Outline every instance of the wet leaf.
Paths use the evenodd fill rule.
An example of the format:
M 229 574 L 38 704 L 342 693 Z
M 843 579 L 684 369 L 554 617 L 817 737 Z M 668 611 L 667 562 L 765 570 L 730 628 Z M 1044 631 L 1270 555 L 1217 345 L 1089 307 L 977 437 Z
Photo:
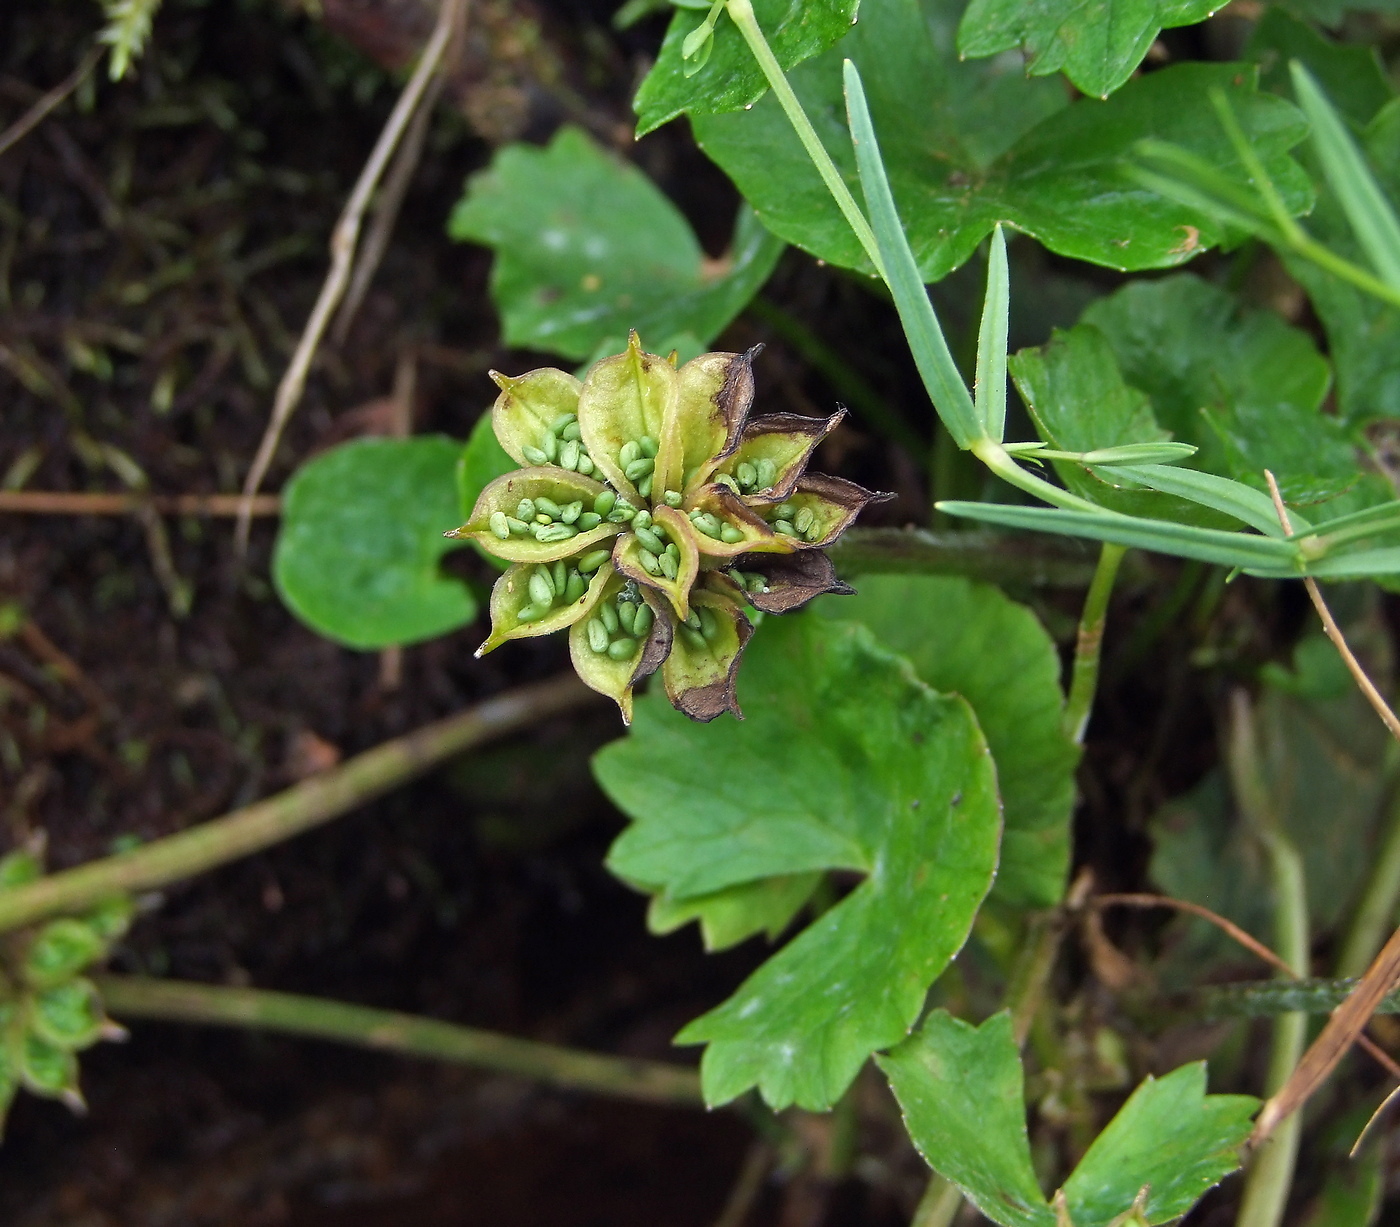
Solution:
M 758 100 L 770 88 L 746 41 L 726 12 L 719 17 L 707 63 L 696 73 L 687 73 L 682 50 L 687 38 L 705 22 L 707 10 L 680 10 L 674 14 L 655 66 L 643 82 L 634 101 L 639 137 L 684 112 L 697 116 L 739 110 Z M 786 71 L 844 38 L 856 20 L 859 0 L 753 0 L 754 15 L 781 67 Z
M 705 347 L 749 301 L 771 272 L 785 245 L 759 225 L 748 208 L 740 211 L 728 260 L 721 267 L 710 266 L 687 220 L 642 172 L 605 151 L 579 129 L 564 127 L 545 149 L 513 144 L 499 152 L 489 169 L 472 178 L 448 225 L 452 238 L 482 243 L 496 250 L 490 290 L 502 318 L 505 344 L 550 351 L 578 361 L 589 358 L 608 340 L 607 353 L 615 353 L 631 328 L 639 329 L 648 345 L 658 347 L 681 333 L 693 334 Z
M 354 648 L 372 649 L 427 640 L 472 622 L 477 615 L 477 603 L 463 582 L 440 572 L 441 557 L 461 545 L 442 536 L 461 521 L 455 472 L 462 444 L 440 435 L 407 439 L 361 439 L 339 446 L 304 465 L 291 480 L 284 495 L 284 510 L 273 561 L 273 575 L 279 594 L 296 616 L 323 635 Z
M 914 576 L 866 576 L 856 579 L 857 595 L 824 600 L 814 607 L 821 615 L 864 623 L 882 644 L 908 657 L 920 679 L 941 692 L 960 694 L 970 703 L 991 749 L 1004 809 L 1002 852 L 993 896 L 1016 905 L 1046 907 L 1059 902 L 1064 889 L 1070 850 L 1070 825 L 1078 751 L 1062 730 L 1064 696 L 1060 687 L 1060 657 L 1054 643 L 1031 610 L 1011 600 L 994 587 L 954 577 Z
M 1225 90 L 1250 139 L 1294 210 L 1304 209 L 1312 196 L 1308 181 L 1286 153 L 1307 131 L 1298 111 L 1278 98 L 1256 93 L 1253 66 L 1189 63 L 1175 65 L 1134 80 L 1105 102 L 1085 98 L 1069 104 L 1062 86 L 1050 80 L 1027 80 L 1014 56 L 960 63 L 953 43 L 961 7 L 957 0 L 889 0 L 869 8 L 840 46 L 795 70 L 790 77 L 822 140 L 860 200 L 843 99 L 841 60 L 848 56 L 860 67 L 895 197 L 924 280 L 937 280 L 966 261 L 999 222 L 1033 236 L 1055 252 L 1125 270 L 1179 265 L 1224 238 L 1218 223 L 1139 187 L 1122 168 L 1136 141 L 1152 136 L 1178 143 L 1226 169 L 1237 161 L 1207 96 L 1212 86 Z M 693 120 L 698 143 L 731 177 L 771 231 L 835 264 L 866 268 L 863 253 L 773 98 L 767 96 L 748 111 Z
M 752 975 L 729 1001 L 685 1028 L 678 1042 L 709 1044 L 701 1068 L 708 1101 L 725 1103 L 755 1084 L 772 1106 L 828 1107 L 840 1096 L 870 1052 L 900 1041 L 917 1016 L 929 984 L 961 946 L 993 875 L 1000 824 L 992 763 L 969 706 L 960 698 L 937 694 L 915 678 L 907 662 L 877 644 L 865 628 L 799 615 L 766 624 L 748 650 L 738 686 L 746 721 L 695 725 L 652 694 L 638 703 L 632 735 L 604 749 L 594 761 L 599 783 L 634 822 L 611 849 L 610 868 L 639 888 L 679 903 L 763 879 L 840 868 L 869 876 Z
M 1103 0 L 1093 3 L 1075 0 L 971 0 L 958 29 L 958 49 L 964 57 L 986 57 L 1019 47 L 1025 52 L 1027 73 L 1037 77 L 1061 71 L 1085 94 L 1103 98 L 1124 84 L 1149 50 L 1160 29 L 1196 23 L 1213 14 L 1221 0 Z

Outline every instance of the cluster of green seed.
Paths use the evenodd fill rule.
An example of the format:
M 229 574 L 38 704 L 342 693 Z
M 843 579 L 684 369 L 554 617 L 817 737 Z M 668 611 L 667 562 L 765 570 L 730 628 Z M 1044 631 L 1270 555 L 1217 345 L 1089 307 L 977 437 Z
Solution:
M 674 581 L 679 573 L 680 553 L 679 546 L 672 541 L 662 525 L 654 521 L 650 513 L 644 509 L 635 513 L 631 521 L 631 529 L 639 543 L 638 560 L 645 571 L 652 576 L 663 576 Z
M 822 527 L 811 507 L 800 507 L 791 502 L 785 502 L 773 508 L 767 509 L 765 515 L 771 528 L 778 534 L 805 540 L 810 543 L 819 540 L 822 535 Z
M 710 538 L 720 540 L 728 544 L 738 544 L 744 540 L 744 534 L 737 526 L 711 513 L 697 509 L 689 512 L 689 519 L 697 531 Z
M 727 573 L 741 588 L 751 593 L 763 594 L 769 590 L 766 577 L 759 573 L 743 572 L 737 569 L 732 569 Z
M 687 644 L 694 649 L 701 650 L 716 642 L 722 630 L 721 620 L 711 607 L 702 605 L 692 607 L 688 617 L 677 626 L 678 633 Z
M 601 602 L 586 626 L 589 647 L 594 652 L 620 662 L 631 659 L 651 629 L 654 615 L 636 591 L 634 584 L 630 584 L 614 598 Z
M 551 564 L 539 564 L 530 571 L 527 582 L 529 602 L 521 607 L 516 615 L 518 623 L 528 623 L 538 621 L 555 608 L 574 603 L 583 597 L 588 587 L 588 576 L 594 572 L 610 557 L 609 550 L 595 550 L 574 560 L 559 560 Z
M 562 506 L 547 497 L 524 498 L 519 502 L 514 517 L 500 510 L 491 515 L 489 523 L 492 533 L 501 540 L 529 535 L 546 544 L 567 540 L 582 532 L 589 532 L 605 520 L 612 523 L 626 523 L 635 513 L 635 509 L 624 499 L 620 499 L 612 489 L 606 489 L 594 497 L 591 511 L 585 511 L 583 500 L 576 500 Z
M 556 417 L 542 438 L 540 447 L 523 446 L 521 452 L 531 465 L 552 464 L 587 476 L 595 474 L 595 465 L 581 441 L 580 429 L 576 414 L 566 413 Z
M 750 494 L 767 489 L 773 486 L 777 479 L 777 467 L 773 459 L 763 458 L 752 462 L 742 461 L 735 467 L 733 474 L 720 474 L 715 479 L 719 484 L 723 484 L 737 494 Z
M 628 441 L 621 446 L 618 462 L 628 480 L 635 485 L 640 496 L 649 499 L 652 493 L 655 458 L 659 449 L 658 441 L 650 435 L 644 435 L 637 439 Z

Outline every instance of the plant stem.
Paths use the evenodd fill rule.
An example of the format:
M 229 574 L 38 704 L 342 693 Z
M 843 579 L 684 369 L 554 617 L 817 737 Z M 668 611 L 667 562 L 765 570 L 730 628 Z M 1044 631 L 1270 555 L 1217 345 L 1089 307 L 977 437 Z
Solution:
M 727 11 L 747 43 L 808 155 L 881 280 L 888 280 L 873 231 L 807 116 L 756 20 L 750 0 L 727 0 Z
M 1281 832 L 1262 766 L 1255 726 L 1248 698 L 1242 691 L 1233 695 L 1228 762 L 1233 789 L 1245 821 L 1265 853 L 1272 885 L 1276 951 L 1295 977 L 1305 977 L 1309 972 L 1310 949 L 1306 888 L 1302 861 L 1291 841 Z M 1277 1227 L 1282 1221 L 1293 1178 L 1301 1132 L 1301 1115 L 1296 1113 L 1281 1123 L 1256 1151 L 1247 1178 L 1236 1227 Z M 1298 1012 L 1279 1015 L 1273 1023 L 1273 1041 L 1265 1093 L 1273 1095 L 1289 1082 L 1306 1044 L 1307 1014 Z
M 1114 514 L 1102 507 L 1052 484 L 1022 468 L 999 443 L 986 436 L 973 442 L 970 449 L 988 468 L 1008 483 L 1057 507 L 1088 512 L 1098 515 Z
M 1334 973 L 1340 978 L 1353 978 L 1363 975 L 1393 927 L 1393 922 L 1400 899 L 1400 789 L 1396 789 L 1389 803 L 1389 827 L 1356 914 L 1348 932 Z
M 950 1227 L 962 1203 L 962 1193 L 956 1186 L 935 1172 L 931 1177 L 911 1223 L 911 1227 Z
M 698 1075 L 692 1069 L 656 1062 L 589 1053 L 413 1015 L 294 994 L 140 977 L 104 975 L 93 978 L 107 1008 L 117 1017 L 248 1027 L 337 1041 L 376 1050 L 479 1067 L 530 1078 L 556 1086 L 646 1102 L 700 1106 L 702 1102 Z
M 1099 676 L 1103 636 L 1111 594 L 1126 547 L 1105 543 L 1101 548 L 1099 561 L 1085 600 L 1079 624 L 1069 692 L 1063 719 L 1063 728 L 1073 742 L 1082 745 L 1092 711 Z
M 0 934 L 58 914 L 78 912 L 118 893 L 155 889 L 264 849 L 331 820 L 429 770 L 451 756 L 598 697 L 571 674 L 566 677 L 522 687 L 489 700 L 473 708 L 384 743 L 269 798 L 209 822 L 124 853 L 85 864 L 0 894 Z

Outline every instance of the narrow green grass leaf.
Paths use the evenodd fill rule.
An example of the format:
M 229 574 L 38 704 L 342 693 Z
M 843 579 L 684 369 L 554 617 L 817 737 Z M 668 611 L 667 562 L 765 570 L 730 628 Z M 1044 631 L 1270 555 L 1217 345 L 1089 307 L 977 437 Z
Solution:
M 1007 364 L 1007 346 L 1009 326 L 1009 274 L 1004 233 L 999 223 L 994 229 L 990 243 L 986 297 L 979 335 L 976 378 L 974 389 L 976 408 L 986 433 L 995 440 L 1002 441 L 1005 431 Z
M 1228 478 L 1170 465 L 1146 464 L 1146 465 L 1114 467 L 1113 476 L 1125 478 L 1157 491 L 1181 497 L 1231 516 L 1270 537 L 1283 538 L 1284 533 L 1271 499 L 1258 490 Z M 1294 525 L 1303 525 L 1303 533 L 1313 531 L 1297 513 L 1289 510 Z
M 966 449 L 987 431 L 954 361 L 926 290 L 897 211 L 879 149 L 859 73 L 848 59 L 843 68 L 850 128 L 867 209 L 889 277 L 889 284 L 912 354 L 935 408 L 960 448 Z
M 1375 271 L 1393 289 L 1400 290 L 1400 221 L 1368 167 L 1346 125 L 1303 65 L 1294 60 L 1290 66 L 1296 95 L 1313 128 L 1313 143 L 1319 155 L 1329 185 L 1338 198 Z

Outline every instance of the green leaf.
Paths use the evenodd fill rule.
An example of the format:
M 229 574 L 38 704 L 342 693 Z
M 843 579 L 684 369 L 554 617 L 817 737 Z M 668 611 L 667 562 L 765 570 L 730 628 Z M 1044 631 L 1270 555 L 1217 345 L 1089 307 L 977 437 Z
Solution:
M 962 1190 L 983 1214 L 1006 1227 L 1054 1227 L 1061 1221 L 1041 1193 L 1032 1166 L 1025 1121 L 1023 1074 L 1008 1012 L 1002 1012 L 975 1028 L 939 1010 L 930 1014 L 921 1031 L 878 1062 L 890 1081 L 913 1141 L 932 1167 Z M 1200 1062 L 1143 1082 L 1095 1141 L 1062 1189 L 1066 1212 L 1074 1227 L 1107 1227 L 1132 1206 L 1146 1186 L 1144 1219 L 1152 1225 L 1184 1215 L 1206 1190 L 1239 1166 L 1238 1151 L 1248 1137 L 1258 1101 L 1250 1096 L 1206 1094 L 1205 1064 Z
M 648 911 L 647 923 L 650 931 L 659 935 L 672 932 L 693 920 L 699 920 L 705 949 L 710 952 L 726 949 L 762 932 L 771 940 L 778 937 L 812 896 L 823 877 L 819 872 L 771 877 L 684 899 L 671 899 L 664 895 L 654 896 Z
M 1394 94 L 1376 47 L 1370 45 L 1338 42 L 1322 36 L 1310 26 L 1271 4 L 1255 23 L 1244 51 L 1244 57 L 1261 65 L 1260 87 L 1291 98 L 1293 91 L 1288 62 L 1296 60 L 1306 65 L 1334 105 L 1355 125 L 1365 125 Z
M 986 434 L 998 442 L 1004 438 L 1005 430 L 1008 331 L 1009 327 L 1009 274 L 1004 233 L 999 225 L 993 231 L 988 263 L 988 280 L 978 344 L 975 390 L 977 410 Z
M 770 1105 L 825 1109 L 837 1100 L 871 1052 L 902 1040 L 920 1011 L 928 986 L 961 947 L 994 874 L 1000 825 L 994 769 L 971 709 L 962 698 L 939 695 L 917 679 L 908 663 L 879 645 L 864 627 L 801 615 L 765 622 L 747 651 L 738 691 L 747 719 L 696 725 L 674 711 L 654 692 L 639 702 L 630 735 L 599 752 L 594 771 L 607 794 L 633 819 L 608 856 L 612 870 L 639 888 L 682 901 L 762 879 L 839 868 L 869 876 L 750 976 L 730 1000 L 684 1029 L 678 1043 L 708 1042 L 701 1069 L 709 1103 L 726 1103 L 756 1084 Z
M 735 23 L 724 14 L 718 22 L 708 60 L 698 72 L 687 74 L 683 51 L 686 39 L 706 21 L 707 10 L 676 11 L 655 65 L 641 85 L 633 104 L 638 117 L 637 137 L 644 135 L 684 112 L 699 116 L 739 110 L 757 101 L 768 89 L 768 82 Z M 787 71 L 842 39 L 855 23 L 860 0 L 751 0 L 757 21 L 781 67 Z
M 681 333 L 692 333 L 707 345 L 739 312 L 769 276 L 784 246 L 762 227 L 747 208 L 740 211 L 730 256 L 712 267 L 683 215 L 640 170 L 602 149 L 581 130 L 565 126 L 545 149 L 519 144 L 501 149 L 488 169 L 472 177 L 448 224 L 453 239 L 477 241 L 496 250 L 490 290 L 502 318 L 506 345 L 550 351 L 578 361 L 592 356 L 606 339 L 624 337 L 635 327 L 651 345 Z
M 1311 185 L 1285 152 L 1305 136 L 1304 118 L 1288 102 L 1256 92 L 1254 66 L 1184 63 L 1133 80 L 1105 103 L 1086 98 L 1072 103 L 1053 80 L 1026 80 L 1013 57 L 963 63 L 957 59 L 953 36 L 962 6 L 955 0 L 885 0 L 869 8 L 840 46 L 793 71 L 791 81 L 825 146 L 855 190 L 854 157 L 843 121 L 841 59 L 848 56 L 859 67 L 896 202 L 924 281 L 937 280 L 967 260 L 998 223 L 1031 235 L 1057 253 L 1125 270 L 1176 266 L 1223 239 L 1226 232 L 1216 220 L 1141 188 L 1123 169 L 1136 142 L 1149 136 L 1176 142 L 1224 169 L 1237 169 L 1237 159 L 1208 98 L 1212 86 L 1224 89 L 1248 136 L 1295 212 L 1311 202 Z M 866 269 L 862 251 L 773 97 L 763 99 L 750 111 L 698 118 L 692 123 L 700 145 L 730 176 L 770 230 L 833 264 Z
M 440 572 L 441 557 L 462 545 L 442 535 L 462 522 L 455 473 L 462 444 L 440 435 L 407 439 L 361 439 L 337 447 L 305 464 L 287 485 L 272 574 L 280 596 L 297 617 L 323 635 L 354 648 L 372 649 L 427 640 L 472 622 L 478 605 L 464 583 Z
M 1039 1187 L 1033 1170 L 1026 1126 L 1023 1071 L 1008 1012 L 1003 1011 L 976 1027 L 935 1009 L 917 1034 L 877 1061 L 898 1100 L 910 1136 L 929 1165 L 956 1185 L 983 1214 L 1006 1227 L 1056 1227 L 1056 1218 Z
M 1160 29 L 1193 24 L 1212 15 L 1220 0 L 1030 0 L 971 0 L 958 31 L 958 50 L 965 57 L 987 57 L 1020 46 L 1027 58 L 1027 71 L 1035 77 L 1063 71 L 1084 94 L 1104 98 L 1126 82 L 1152 45 Z
M 1108 338 L 1125 382 L 1149 396 L 1155 419 L 1177 438 L 1201 448 L 1192 465 L 1264 490 L 1263 469 L 1274 471 L 1287 501 L 1307 503 L 1335 496 L 1360 479 L 1354 450 L 1337 420 L 1320 412 L 1331 379 L 1328 365 L 1306 333 L 1291 327 L 1272 312 L 1241 307 L 1234 296 L 1188 273 L 1149 282 L 1134 282 L 1091 305 L 1081 318 Z
M 1069 864 L 1071 814 L 1075 797 L 1074 774 L 1080 754 L 1062 730 L 1064 696 L 1060 687 L 1061 662 L 1055 644 L 1030 609 L 1011 600 L 996 588 L 957 577 L 911 576 L 861 577 L 857 596 L 822 599 L 815 608 L 820 615 L 865 623 L 882 644 L 908 657 L 920 679 L 940 692 L 961 694 L 970 703 L 991 749 L 1005 812 L 1001 859 L 992 896 L 1018 906 L 1052 906 L 1061 900 Z

